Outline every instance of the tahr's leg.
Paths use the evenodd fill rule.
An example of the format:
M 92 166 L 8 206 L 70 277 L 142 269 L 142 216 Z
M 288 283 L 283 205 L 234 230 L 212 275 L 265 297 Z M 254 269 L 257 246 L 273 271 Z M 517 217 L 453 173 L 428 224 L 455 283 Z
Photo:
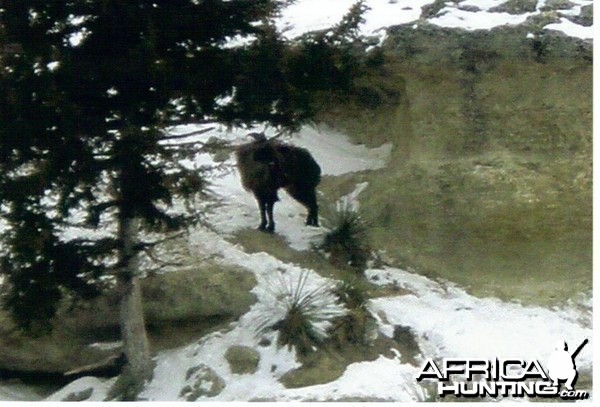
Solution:
M 308 209 L 308 214 L 306 220 L 306 225 L 311 226 L 319 226 L 318 219 L 318 207 L 316 197 L 316 192 L 315 188 L 311 187 L 303 186 L 297 186 L 291 185 L 286 188 L 287 192 L 296 200 Z
M 312 226 L 319 227 L 318 214 L 318 206 L 316 197 L 316 193 L 315 188 L 311 190 L 307 191 L 307 202 L 306 204 L 309 211 L 306 224 Z
M 257 195 L 256 198 L 258 203 L 260 214 L 261 222 L 258 228 L 260 230 L 265 230 L 266 226 L 267 226 L 266 211 L 266 203 L 265 199 L 262 198 Z
M 275 225 L 273 211 L 275 202 L 276 201 L 272 199 L 268 199 L 266 202 L 266 211 L 268 218 L 268 224 L 267 229 L 266 227 L 267 232 L 273 233 L 275 229 Z

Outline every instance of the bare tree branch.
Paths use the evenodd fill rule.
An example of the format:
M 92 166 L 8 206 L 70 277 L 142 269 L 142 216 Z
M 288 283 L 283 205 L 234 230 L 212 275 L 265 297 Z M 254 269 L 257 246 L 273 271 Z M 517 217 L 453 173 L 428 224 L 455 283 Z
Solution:
M 165 136 L 160 139 L 162 140 L 167 140 L 184 138 L 203 134 L 211 131 L 214 130 L 214 127 L 209 127 L 209 128 L 193 131 L 188 133 L 173 135 L 170 134 Z
M 135 249 L 139 251 L 147 251 L 147 250 L 152 248 L 159 244 L 178 238 L 186 234 L 188 232 L 184 230 L 178 233 L 173 234 L 162 239 L 157 240 L 152 242 L 141 242 L 135 245 L 134 248 Z

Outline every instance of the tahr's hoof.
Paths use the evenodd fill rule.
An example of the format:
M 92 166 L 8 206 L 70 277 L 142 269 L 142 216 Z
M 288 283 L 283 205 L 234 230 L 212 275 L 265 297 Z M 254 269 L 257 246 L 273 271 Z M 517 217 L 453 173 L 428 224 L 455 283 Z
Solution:
M 258 230 L 265 233 L 273 234 L 274 232 L 274 226 L 265 226 L 261 225 L 256 229 Z

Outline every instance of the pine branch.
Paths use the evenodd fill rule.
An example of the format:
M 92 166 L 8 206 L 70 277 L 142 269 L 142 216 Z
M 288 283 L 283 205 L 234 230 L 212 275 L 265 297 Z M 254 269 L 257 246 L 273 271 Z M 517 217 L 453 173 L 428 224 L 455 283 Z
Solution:
M 157 257 L 152 249 L 150 249 L 145 251 L 145 254 L 152 260 L 157 264 L 160 266 L 149 271 L 154 272 L 155 272 L 167 267 L 171 266 L 172 267 L 180 267 L 184 265 L 184 263 L 180 262 L 171 262 L 162 260 L 158 258 Z
M 181 147 L 185 148 L 192 147 L 195 145 L 199 145 L 205 149 L 224 149 L 231 148 L 231 142 L 214 138 L 210 138 L 212 139 L 206 141 L 196 140 L 171 144 L 161 144 L 161 148 L 170 148 Z
M 188 232 L 186 231 L 181 231 L 181 232 L 173 234 L 162 239 L 150 242 L 141 242 L 137 244 L 134 246 L 134 250 L 141 251 L 145 251 L 150 250 L 155 247 L 155 246 L 178 238 L 186 234 Z
M 175 126 L 183 124 L 188 125 L 197 125 L 214 124 L 216 120 L 212 119 L 206 119 L 186 120 L 178 119 L 176 120 L 161 120 L 160 124 L 161 126 L 162 127 L 166 127 Z
M 214 127 L 204 129 L 195 131 L 187 133 L 175 135 L 171 135 L 165 136 L 160 139 L 162 141 L 166 140 L 179 139 L 194 136 L 203 134 L 211 131 L 214 130 Z
M 64 244 L 73 247 L 78 247 L 84 251 L 87 256 L 100 255 L 102 256 L 109 252 L 113 251 L 119 247 L 120 243 L 116 238 L 103 238 L 97 239 L 77 238 L 70 241 Z
M 172 144 L 162 145 L 163 148 L 175 148 L 185 146 L 200 145 L 204 147 L 208 144 L 204 141 L 196 140 L 198 141 L 180 142 L 182 143 Z

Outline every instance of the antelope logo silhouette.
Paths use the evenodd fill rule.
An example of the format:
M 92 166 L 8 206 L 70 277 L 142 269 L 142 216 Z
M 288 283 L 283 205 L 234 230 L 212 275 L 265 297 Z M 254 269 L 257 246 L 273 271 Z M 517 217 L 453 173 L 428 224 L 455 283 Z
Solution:
M 564 380 L 567 390 L 573 390 L 577 377 L 577 372 L 575 363 L 575 359 L 577 355 L 588 342 L 587 337 L 577 348 L 573 353 L 569 353 L 569 348 L 567 342 L 563 340 L 557 344 L 547 363 L 548 374 L 554 385 L 558 386 L 559 382 Z

